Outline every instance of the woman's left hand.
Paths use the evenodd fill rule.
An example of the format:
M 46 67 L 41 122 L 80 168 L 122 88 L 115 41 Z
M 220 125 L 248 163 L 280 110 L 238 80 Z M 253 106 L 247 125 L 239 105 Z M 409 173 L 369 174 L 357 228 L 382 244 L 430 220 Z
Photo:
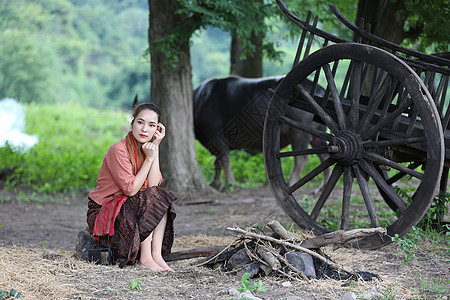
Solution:
M 157 129 L 155 133 L 153 138 L 153 142 L 152 143 L 158 146 L 161 142 L 162 140 L 165 136 L 165 126 L 161 123 L 159 123 L 157 127 Z

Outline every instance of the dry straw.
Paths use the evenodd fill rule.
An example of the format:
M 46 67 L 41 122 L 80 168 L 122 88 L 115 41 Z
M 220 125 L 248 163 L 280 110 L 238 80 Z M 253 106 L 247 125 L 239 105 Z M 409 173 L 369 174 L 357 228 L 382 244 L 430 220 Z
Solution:
M 139 299 L 148 299 L 148 295 L 157 295 L 161 299 L 175 299 L 187 294 L 195 296 L 210 295 L 204 299 L 214 299 L 213 295 L 217 295 L 217 289 L 226 289 L 237 285 L 237 278 L 223 274 L 220 271 L 191 266 L 192 261 L 175 262 L 176 273 L 155 274 L 138 266 L 121 269 L 117 266 L 101 266 L 78 260 L 73 257 L 74 252 L 60 253 L 49 250 L 16 246 L 0 246 L 0 290 L 9 290 L 13 288 L 22 293 L 24 299 L 108 299 L 120 297 Z M 325 250 L 333 259 L 356 270 L 369 271 L 379 275 L 381 279 L 367 282 L 361 281 L 353 282 L 328 279 L 313 280 L 309 283 L 292 281 L 292 285 L 289 289 L 298 296 L 307 298 L 312 295 L 319 299 L 337 299 L 345 291 L 351 290 L 360 295 L 369 291 L 376 291 L 379 295 L 391 289 L 396 291 L 396 299 L 417 299 L 421 298 L 417 290 L 407 287 L 416 276 L 411 269 L 403 265 L 401 256 L 393 254 L 394 249 L 387 247 L 382 250 L 368 251 L 353 249 L 335 249 L 329 248 Z M 225 245 L 233 241 L 236 237 L 213 237 L 200 235 L 175 239 L 174 251 L 209 246 Z M 280 285 L 288 279 L 276 276 L 268 276 L 263 279 L 264 285 L 274 296 L 285 289 Z M 128 285 L 131 281 L 139 278 L 144 284 L 143 291 L 130 291 Z M 224 295 L 221 299 L 224 299 L 230 295 Z M 106 288 L 112 286 L 112 291 Z
M 71 254 L 57 254 L 39 249 L 33 249 L 16 246 L 10 247 L 0 247 L 0 289 L 8 291 L 13 288 L 22 293 L 23 299 L 58 299 L 70 298 L 79 293 L 74 287 L 71 282 L 77 271 L 84 268 L 89 268 L 89 265 L 76 260 Z

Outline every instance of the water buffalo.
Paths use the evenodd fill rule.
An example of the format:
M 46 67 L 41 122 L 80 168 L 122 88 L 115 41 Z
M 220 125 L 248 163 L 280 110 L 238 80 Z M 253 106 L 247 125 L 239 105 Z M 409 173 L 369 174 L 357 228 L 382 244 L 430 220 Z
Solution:
M 230 184 L 234 187 L 234 179 L 231 168 L 229 156 L 229 151 L 235 149 L 242 149 L 249 153 L 254 154 L 262 152 L 262 142 L 264 121 L 271 95 L 269 89 L 275 90 L 283 76 L 277 76 L 252 79 L 230 76 L 232 77 L 214 78 L 202 82 L 194 91 L 193 99 L 194 115 L 194 126 L 195 136 L 200 142 L 215 157 L 215 175 L 211 186 L 217 189 L 223 189 L 221 170 L 225 171 L 225 185 Z M 280 143 L 281 149 L 291 143 L 293 150 L 306 149 L 310 143 L 314 146 L 323 146 L 325 142 L 317 139 L 306 133 L 290 126 L 286 125 L 281 127 Z M 288 180 L 290 186 L 298 179 L 308 158 L 304 156 L 297 156 L 294 160 L 294 164 Z M 294 108 L 297 120 L 309 124 L 313 124 L 312 119 L 313 115 Z M 309 92 L 311 88 L 311 82 L 306 82 L 301 85 Z M 322 87 L 317 87 L 316 94 L 324 94 Z M 320 156 L 321 161 L 326 159 L 327 155 Z M 327 171 L 325 178 L 330 175 Z

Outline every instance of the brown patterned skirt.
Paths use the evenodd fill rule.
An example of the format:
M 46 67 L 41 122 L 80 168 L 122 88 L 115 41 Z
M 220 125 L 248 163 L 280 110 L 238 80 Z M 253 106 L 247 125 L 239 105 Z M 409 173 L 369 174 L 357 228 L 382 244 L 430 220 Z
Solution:
M 117 262 L 119 260 L 121 269 L 127 264 L 133 264 L 138 260 L 140 243 L 146 239 L 160 222 L 166 212 L 168 213 L 162 248 L 162 256 L 170 254 L 174 238 L 173 222 L 176 216 L 173 205 L 176 198 L 172 193 L 165 188 L 160 186 L 155 186 L 139 192 L 125 201 L 120 210 L 114 223 L 114 235 L 111 237 L 106 236 L 100 237 L 99 243 L 106 244 L 115 249 Z M 101 205 L 99 205 L 91 199 L 89 199 L 87 217 L 87 221 L 90 233 L 92 234 L 96 218 L 101 209 Z

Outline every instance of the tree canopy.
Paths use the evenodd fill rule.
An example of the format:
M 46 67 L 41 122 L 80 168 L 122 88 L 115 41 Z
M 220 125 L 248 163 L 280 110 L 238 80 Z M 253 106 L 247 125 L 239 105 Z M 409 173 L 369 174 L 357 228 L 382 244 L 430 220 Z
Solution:
M 146 37 L 148 26 L 148 9 L 146 1 L 111 1 L 51 0 L 39 1 L 15 0 L 3 0 L 0 5 L 0 98 L 11 97 L 23 102 L 76 101 L 83 104 L 101 107 L 106 105 L 116 107 L 125 102 L 131 103 L 133 94 L 138 93 L 148 98 L 149 66 L 142 55 L 148 44 Z
M 140 99 L 149 99 L 150 65 L 145 51 L 148 47 L 148 2 L 144 0 L 44 0 L 40 1 L 18 0 L 1 0 L 0 8 L 0 98 L 11 97 L 23 102 L 60 102 L 75 101 L 82 104 L 100 107 L 114 107 L 129 106 L 135 94 L 139 94 Z M 211 76 L 226 75 L 229 70 L 230 34 L 242 34 L 246 42 L 251 29 L 263 36 L 264 76 L 287 73 L 298 36 L 298 31 L 289 24 L 276 5 L 275 1 L 263 1 L 262 5 L 254 1 L 178 0 L 181 5 L 179 12 L 193 16 L 191 26 L 196 29 L 191 37 L 193 85 Z M 395 0 L 405 2 L 404 10 L 397 12 L 398 16 L 406 19 L 404 31 L 408 33 L 403 44 L 428 53 L 449 50 L 450 23 L 448 0 Z M 350 39 L 352 34 L 342 28 L 331 14 L 326 0 L 297 1 L 285 0 L 289 8 L 303 19 L 308 9 L 320 16 L 321 26 L 325 31 Z M 355 20 L 358 0 L 336 0 L 333 1 L 349 20 Z M 253 22 L 251 16 L 256 12 L 264 17 L 264 22 Z M 255 48 L 247 42 L 244 54 L 250 54 Z M 181 32 L 187 28 L 178 28 Z

